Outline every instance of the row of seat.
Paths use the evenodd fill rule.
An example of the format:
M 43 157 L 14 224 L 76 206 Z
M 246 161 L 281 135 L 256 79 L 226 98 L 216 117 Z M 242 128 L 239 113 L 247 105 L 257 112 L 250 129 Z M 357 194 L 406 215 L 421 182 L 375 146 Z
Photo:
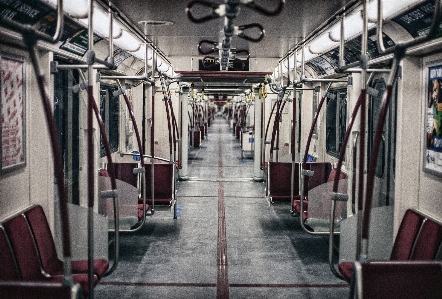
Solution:
M 174 178 L 175 164 L 165 163 L 156 163 L 154 167 L 155 174 L 154 185 L 154 201 L 155 205 L 165 206 L 169 206 L 172 204 L 174 197 L 174 191 L 173 184 Z M 137 191 L 139 183 L 138 175 L 132 171 L 140 166 L 136 163 L 114 163 L 115 174 L 117 179 L 128 184 L 130 186 L 132 186 L 136 193 L 137 198 L 131 198 L 125 199 L 125 194 L 121 194 L 120 203 L 120 212 L 125 213 L 126 208 L 122 208 L 126 202 L 133 206 L 138 205 L 138 218 L 141 219 L 143 215 L 143 200 L 142 196 L 143 192 L 143 185 L 141 184 L 140 192 Z M 153 164 L 145 164 L 146 186 L 146 209 L 147 211 L 152 204 L 151 177 L 152 177 L 151 166 Z M 113 212 L 109 208 L 113 206 L 109 199 L 103 199 L 101 202 L 102 209 L 108 212 L 103 212 L 107 216 L 111 216 Z M 108 171 L 102 168 L 99 172 L 99 176 L 107 178 L 109 177 Z M 99 188 L 105 190 L 110 187 L 102 186 Z M 131 213 L 126 211 L 126 215 Z M 135 215 L 135 210 L 132 214 Z M 109 181 L 107 185 L 110 185 Z
M 58 257 L 55 245 L 48 221 L 41 205 L 35 205 L 3 221 L 0 225 L 0 266 L 0 281 L 16 281 L 35 282 L 60 283 L 63 279 L 63 263 Z M 89 295 L 88 276 L 88 260 L 79 260 L 77 261 L 71 261 L 72 270 L 74 282 L 80 284 L 85 297 Z M 104 276 L 109 267 L 109 262 L 104 259 L 98 259 L 93 262 L 94 272 L 94 286 Z
M 442 223 L 428 217 L 417 210 L 409 209 L 404 215 L 394 242 L 390 257 L 390 261 L 429 261 L 434 260 L 441 246 L 442 238 Z M 339 270 L 345 279 L 350 282 L 353 272 L 353 262 L 341 262 L 339 265 Z
M 304 180 L 302 205 L 303 203 L 302 220 L 305 223 L 311 222 L 310 228 L 322 221 L 320 226 L 324 226 L 330 217 L 330 194 L 332 186 L 336 173 L 336 169 L 332 167 L 332 164 L 328 162 L 314 162 L 305 164 L 305 169 L 314 173 L 314 176 L 305 176 Z M 301 216 L 301 198 L 300 194 L 301 190 L 299 182 L 300 180 L 300 171 L 301 163 L 294 163 L 294 175 L 293 184 L 291 182 L 292 163 L 280 162 L 270 162 L 268 165 L 268 199 L 270 203 L 279 202 L 291 202 L 291 186 L 293 185 L 293 204 L 292 209 L 295 215 Z M 340 172 L 340 178 L 339 192 L 347 193 L 347 186 L 346 182 L 347 176 L 344 172 Z M 338 203 L 336 217 L 341 217 L 345 207 L 343 203 Z M 309 216 L 309 197 L 313 205 Z

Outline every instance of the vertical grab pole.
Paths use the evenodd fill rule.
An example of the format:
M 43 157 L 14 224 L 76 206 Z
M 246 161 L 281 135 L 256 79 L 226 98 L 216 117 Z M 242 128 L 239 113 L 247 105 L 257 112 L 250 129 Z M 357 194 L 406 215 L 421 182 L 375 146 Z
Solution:
M 119 216 L 118 197 L 114 165 L 112 158 L 110 147 L 104 124 L 103 122 L 95 100 L 92 103 L 95 116 L 98 122 L 100 129 L 101 134 L 108 161 L 108 171 L 110 175 L 113 201 L 114 211 L 114 241 L 115 245 L 114 254 L 114 261 L 112 267 L 104 275 L 107 276 L 113 272 L 116 268 L 119 262 Z M 79 73 L 84 83 L 88 82 L 87 81 L 82 71 L 79 69 Z
M 140 135 L 138 127 L 134 113 L 130 102 L 127 96 L 124 92 L 121 84 L 119 80 L 117 78 L 117 83 L 119 87 L 120 90 L 123 91 L 123 97 L 129 113 L 132 120 L 137 142 L 140 160 L 141 168 L 142 179 L 143 189 L 143 218 L 140 224 L 133 230 L 131 231 L 135 231 L 139 229 L 143 226 L 145 222 L 146 212 L 146 190 L 145 185 L 146 185 L 145 181 L 146 181 L 145 171 L 144 154 L 143 146 Z
M 87 153 L 88 175 L 88 276 L 89 298 L 94 299 L 94 270 L 93 266 L 94 254 L 94 242 L 93 238 L 94 226 L 93 218 L 94 196 L 94 168 L 95 170 L 93 135 L 93 115 L 92 108 L 93 106 L 92 101 L 94 101 L 93 96 L 93 63 L 94 63 L 93 59 L 88 59 L 88 95 L 87 118 L 87 147 L 88 155 Z M 89 9 L 88 16 L 89 20 L 88 27 L 88 50 L 93 53 L 93 12 L 94 6 L 92 0 L 89 0 Z
M 254 120 L 254 177 L 254 181 L 262 181 L 261 159 L 261 149 L 262 127 L 262 97 L 259 92 L 259 88 L 255 87 L 253 92 L 255 93 Z
M 332 83 L 330 82 L 326 89 L 324 94 L 319 103 L 316 111 L 314 117 L 310 130 L 307 141 L 301 166 L 300 175 L 301 173 L 300 182 L 300 223 L 302 228 L 306 231 L 308 231 L 305 226 L 303 221 L 302 216 L 304 212 L 304 192 L 305 194 L 304 185 L 304 177 L 307 173 L 306 168 L 308 152 L 309 150 L 311 141 L 316 124 L 323 105 L 325 101 L 328 90 Z
M 368 15 L 367 10 L 368 0 L 364 0 L 362 14 L 363 12 L 363 29 L 362 33 L 361 54 L 360 63 L 362 71 L 361 72 L 361 93 L 365 94 L 365 97 L 361 98 L 360 131 L 359 158 L 360 159 L 358 167 L 358 207 L 363 207 L 364 189 L 364 176 L 365 158 L 366 148 L 365 144 L 366 136 L 365 129 L 366 131 L 366 88 L 367 66 L 368 61 L 367 50 L 368 26 Z M 357 233 L 359 235 L 362 225 L 362 216 L 358 212 Z M 357 256 L 361 255 L 362 240 L 357 240 Z
M 180 141 L 182 150 L 180 153 L 181 157 L 180 159 L 181 163 L 180 164 L 181 166 L 179 180 L 188 180 L 188 162 L 189 140 L 189 118 L 187 117 L 189 112 L 188 105 L 188 95 L 190 88 L 187 86 L 183 86 L 180 95 L 180 100 L 181 104 L 180 115 L 181 137 Z
M 294 196 L 294 190 L 295 168 L 295 160 L 296 156 L 295 152 L 296 128 L 296 112 L 297 114 L 296 107 L 296 92 L 293 93 L 292 122 L 291 143 L 291 154 L 292 158 L 291 173 L 291 199 L 290 212 L 292 213 L 294 212 L 293 208 Z M 301 205 L 302 203 L 302 195 L 301 198 Z
M 333 187 L 332 192 L 333 190 L 332 196 L 338 192 L 339 179 L 344 158 L 347 144 L 352 130 L 355 119 L 362 103 L 366 96 L 365 90 L 362 90 L 353 110 L 352 114 L 349 121 L 340 151 L 338 162 L 336 168 L 336 173 L 334 178 Z M 334 232 L 334 228 L 335 206 L 335 202 L 332 197 L 331 215 L 330 220 L 329 250 L 329 266 L 333 274 L 337 277 L 341 279 L 343 278 L 341 274 L 335 269 L 333 261 L 333 254 Z M 363 111 L 360 112 L 363 113 Z
M 154 136 L 155 136 L 154 132 L 155 114 L 155 92 L 156 94 L 154 80 L 153 82 L 152 89 L 151 116 L 152 119 L 151 124 L 151 190 L 152 206 L 151 210 L 152 216 L 155 212 L 155 208 L 154 183 L 155 179 L 154 176 L 155 172 L 154 170 L 155 158 L 154 160 L 155 152 L 154 147 L 155 143 Z M 152 54 L 153 58 L 153 64 L 152 77 L 155 78 L 155 76 L 157 65 L 157 54 L 154 50 Z

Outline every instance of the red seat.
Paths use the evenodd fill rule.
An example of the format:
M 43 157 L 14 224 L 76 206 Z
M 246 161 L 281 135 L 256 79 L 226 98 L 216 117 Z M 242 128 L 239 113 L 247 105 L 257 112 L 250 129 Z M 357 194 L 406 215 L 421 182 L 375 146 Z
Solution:
M 410 260 L 429 261 L 434 259 L 441 244 L 442 238 L 442 225 L 441 225 L 430 219 L 425 219 L 420 230 L 414 246 L 414 248 L 410 258 Z
M 350 288 L 361 296 L 354 296 L 354 294 L 350 294 L 350 298 L 356 298 L 397 299 L 405 298 L 410 299 L 419 299 L 423 298 L 430 299 L 442 298 L 442 264 L 440 263 L 401 261 L 391 262 L 393 261 L 382 261 L 384 262 L 355 263 L 356 275 L 354 282 L 354 288 Z
M 412 252 L 413 247 L 417 235 L 424 219 L 424 217 L 413 210 L 409 209 L 405 213 L 402 220 L 395 239 L 390 257 L 390 260 L 404 261 L 409 259 Z
M 0 282 L 0 293 L 3 298 L 26 299 L 66 299 L 83 298 L 81 295 L 81 289 L 78 284 L 71 286 L 64 285 L 63 283 L 53 283 L 31 282 L 15 281 L 13 282 Z
M 47 219 L 41 206 L 38 205 L 25 212 L 25 214 L 34 237 L 41 260 L 42 268 L 48 273 L 55 275 L 59 275 L 63 274 L 63 262 L 58 258 L 55 246 Z M 93 262 L 94 272 L 97 276 L 99 281 L 104 276 L 109 266 L 108 260 L 104 259 L 98 259 Z M 75 260 L 71 262 L 72 266 L 72 274 L 88 274 L 88 260 Z
M 170 206 L 173 198 L 173 192 L 174 164 L 166 163 L 159 164 L 154 164 L 155 166 L 154 170 L 155 174 L 154 181 L 154 193 L 155 205 L 163 205 Z M 151 178 L 152 177 L 151 166 L 153 164 L 145 164 L 146 172 L 146 203 L 152 205 Z M 138 204 L 142 204 L 143 200 L 139 197 Z
M 314 175 L 310 177 L 306 176 L 304 180 L 306 188 L 304 186 L 306 200 L 303 201 L 303 221 L 307 220 L 308 214 L 308 191 L 320 185 L 335 179 L 334 178 L 336 170 L 331 168 L 331 163 L 325 162 L 318 162 L 316 163 L 306 163 L 306 170 L 314 171 Z M 293 208 L 296 213 L 300 214 L 301 209 L 300 204 L 300 200 L 299 198 L 293 202 Z M 345 174 L 341 172 L 340 178 L 346 178 Z
M 409 209 L 405 213 L 400 225 L 392 250 L 390 261 L 405 261 L 409 260 L 420 261 L 426 261 L 433 260 L 435 257 L 442 241 L 442 225 L 430 219 L 426 219 L 424 216 L 413 210 Z M 350 282 L 352 274 L 353 262 L 341 262 L 338 267 L 345 280 Z
M 271 202 L 290 202 L 291 198 L 291 179 L 292 163 L 280 162 L 269 162 L 269 196 Z M 293 184 L 294 188 L 293 192 L 294 200 L 299 200 L 300 196 L 299 195 L 299 163 L 295 163 L 294 178 Z M 305 180 L 305 186 L 304 190 L 307 191 L 307 186 L 308 182 Z
M 42 270 L 40 258 L 34 243 L 33 237 L 25 217 L 21 214 L 4 222 L 4 228 L 9 239 L 16 258 L 19 271 L 20 271 L 21 277 L 24 281 L 62 282 L 64 276 L 60 275 L 55 275 L 51 273 L 44 274 Z M 89 293 L 88 279 L 88 275 L 82 274 L 73 275 L 74 282 L 81 285 L 84 295 L 87 297 Z M 94 286 L 97 282 L 97 277 L 94 275 Z
M 19 280 L 20 276 L 12 249 L 3 227 L 0 226 L 0 266 L 1 264 L 0 271 L 0 281 L 6 281 Z
M 137 174 L 134 174 L 133 171 L 134 168 L 138 168 L 138 164 L 136 163 L 113 163 L 114 167 L 115 173 L 116 178 L 129 184 L 137 188 L 137 184 L 138 178 Z

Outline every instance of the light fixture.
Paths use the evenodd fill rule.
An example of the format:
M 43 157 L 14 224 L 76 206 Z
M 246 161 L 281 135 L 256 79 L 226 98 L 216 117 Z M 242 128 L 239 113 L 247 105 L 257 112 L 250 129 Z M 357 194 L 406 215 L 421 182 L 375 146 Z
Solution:
M 338 42 L 333 41 L 330 37 L 329 31 L 325 31 L 327 32 L 324 32 L 320 35 L 310 42 L 309 47 L 310 52 L 316 54 L 321 54 L 334 47 L 338 45 Z
M 305 56 L 304 61 L 306 62 L 318 56 L 320 55 L 310 52 L 311 51 L 307 48 L 305 48 Z M 296 57 L 297 61 L 301 63 L 302 63 L 302 51 L 303 50 L 299 51 Z
M 136 57 L 142 60 L 146 59 L 145 58 L 146 52 L 146 44 L 141 44 L 140 48 L 136 51 L 132 52 L 129 53 Z M 152 50 L 149 46 L 147 56 L 147 60 L 152 60 Z
M 88 16 L 89 6 L 88 0 L 62 0 L 63 2 L 63 11 L 67 13 L 76 18 L 85 18 Z M 57 5 L 57 0 L 39 0 L 54 7 L 58 6 Z
M 108 38 L 109 38 L 109 32 L 110 18 L 108 13 L 98 8 L 94 8 L 93 21 L 93 26 L 94 32 L 103 37 Z M 117 22 L 113 21 L 113 38 L 115 38 L 121 35 L 122 34 L 122 30 L 120 26 L 119 26 Z M 85 25 L 87 28 L 89 24 L 89 20 L 90 19 L 87 18 L 83 19 L 79 19 L 79 21 Z
M 157 63 L 157 70 L 160 72 L 167 72 L 169 69 L 170 68 L 168 64 L 165 62 L 159 57 L 158 56 Z
M 363 21 L 362 14 L 361 10 L 357 10 L 357 11 L 349 15 L 344 18 L 344 39 L 346 40 L 356 35 L 361 33 L 363 28 Z M 340 29 L 341 26 L 339 21 L 335 25 L 333 25 L 330 31 L 330 39 L 336 42 L 340 41 L 341 38 Z
M 141 41 L 139 40 L 127 31 L 126 30 L 122 30 L 122 34 L 118 37 L 114 39 L 115 46 L 116 45 L 122 49 L 129 51 L 134 51 L 134 52 L 139 50 L 141 46 Z
M 279 69 L 280 68 L 276 67 L 273 73 L 273 76 L 274 80 L 278 79 L 279 77 Z

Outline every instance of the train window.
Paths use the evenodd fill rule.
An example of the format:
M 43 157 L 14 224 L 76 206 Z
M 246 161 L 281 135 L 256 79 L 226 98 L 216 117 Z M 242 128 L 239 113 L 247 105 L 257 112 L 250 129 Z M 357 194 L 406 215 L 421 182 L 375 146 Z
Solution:
M 109 142 L 110 149 L 112 153 L 118 151 L 119 141 L 119 113 L 120 115 L 119 106 L 119 97 L 112 94 L 116 91 L 117 87 L 111 85 L 101 84 L 100 91 L 100 111 L 101 117 L 105 126 L 106 132 Z M 100 146 L 100 154 L 103 158 L 106 154 L 103 142 L 101 139 Z
M 347 108 L 347 88 L 340 88 L 338 89 L 330 90 L 329 93 L 335 95 L 332 97 L 327 99 L 326 116 L 326 150 L 327 154 L 338 157 L 345 133 L 346 128 Z
M 79 118 L 80 101 L 78 93 L 73 92 L 72 87 L 78 83 L 79 78 L 79 74 L 77 70 L 59 70 L 54 76 L 54 95 L 55 107 L 54 115 L 57 127 L 58 137 L 60 142 L 63 158 L 64 172 L 67 184 L 67 188 L 68 198 L 72 199 L 72 204 L 79 204 L 79 185 L 80 163 L 79 136 Z

